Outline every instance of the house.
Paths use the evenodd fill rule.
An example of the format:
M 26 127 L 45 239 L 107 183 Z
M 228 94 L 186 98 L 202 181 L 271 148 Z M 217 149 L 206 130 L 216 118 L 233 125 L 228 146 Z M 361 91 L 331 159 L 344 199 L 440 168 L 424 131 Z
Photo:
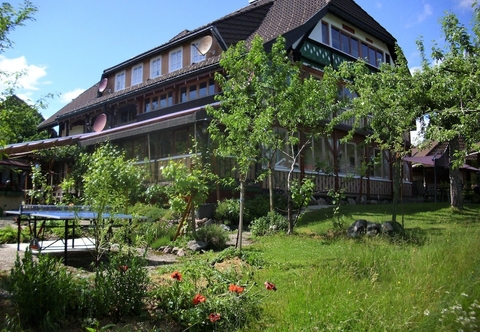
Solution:
M 43 147 L 73 144 L 90 147 L 107 140 L 124 149 L 128 158 L 136 158 L 139 164 L 148 163 L 153 172 L 152 181 L 161 181 L 160 167 L 172 159 L 189 157 L 193 139 L 208 145 L 207 125 L 209 120 L 204 106 L 215 104 L 215 95 L 221 93 L 213 75 L 220 70 L 219 59 L 224 50 L 242 40 L 252 40 L 255 35 L 261 35 L 268 49 L 280 34 L 286 38 L 286 46 L 295 60 L 302 61 L 304 72 L 321 77 L 322 68 L 328 65 L 336 67 L 342 62 L 365 58 L 373 71 L 383 62 L 393 64 L 396 58 L 394 51 L 396 39 L 373 18 L 352 0 L 250 0 L 245 7 L 191 31 L 184 30 L 165 43 L 104 70 L 94 85 L 38 126 L 40 130 L 59 126 L 59 138 L 37 142 Z M 392 197 L 392 174 L 389 151 L 381 151 L 374 146 L 363 146 L 364 134 L 358 133 L 349 143 L 339 143 L 340 139 L 351 126 L 348 121 L 337 127 L 331 136 L 316 140 L 301 161 L 296 176 L 316 175 L 317 191 L 320 195 L 335 187 L 343 186 L 348 196 L 376 199 Z M 276 188 L 284 188 L 287 171 L 285 161 L 279 153 L 276 164 L 274 182 Z M 222 175 L 232 169 L 232 160 L 222 160 L 216 165 L 218 173 Z M 360 176 L 361 161 L 374 159 L 378 162 L 372 164 L 367 175 Z M 404 196 L 411 196 L 412 189 L 407 169 L 403 191 Z M 5 148 L 9 153 L 28 150 L 25 145 Z M 348 89 L 340 88 L 339 98 L 352 98 Z M 65 176 L 66 169 L 57 164 L 58 180 Z M 266 183 L 255 184 L 251 181 L 253 190 L 266 188 Z M 334 177 L 327 172 L 327 168 L 337 170 Z M 256 169 L 252 169 L 250 180 L 254 179 Z M 318 168 L 319 160 L 324 167 Z

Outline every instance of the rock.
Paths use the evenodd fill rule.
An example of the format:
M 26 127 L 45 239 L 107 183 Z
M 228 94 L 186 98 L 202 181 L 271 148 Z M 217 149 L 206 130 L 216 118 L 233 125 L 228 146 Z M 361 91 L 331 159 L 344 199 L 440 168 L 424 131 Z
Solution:
M 192 240 L 187 243 L 187 247 L 189 250 L 196 251 L 200 251 L 206 248 L 208 244 L 202 241 Z
M 360 236 L 365 234 L 367 232 L 367 228 L 368 222 L 365 220 L 359 219 L 361 220 L 356 220 L 348 229 L 346 234 L 350 237 L 356 238 Z
M 347 198 L 347 203 L 350 205 L 356 205 L 356 203 L 355 199 L 351 198 Z
M 168 254 L 172 253 L 172 250 L 173 248 L 169 246 L 168 246 L 164 248 L 163 251 L 164 254 Z
M 231 231 L 230 227 L 224 224 L 219 225 L 226 231 Z
M 377 235 L 381 233 L 382 228 L 381 224 L 370 222 L 367 223 L 366 234 L 369 236 L 373 236 Z
M 317 200 L 317 204 L 320 205 L 328 205 L 326 200 L 322 198 L 320 198 Z
M 390 235 L 400 234 L 404 234 L 404 230 L 403 226 L 399 223 L 398 222 L 388 221 L 390 222 L 386 222 L 382 223 L 381 228 L 382 233 Z
M 177 256 L 182 257 L 186 256 L 186 252 L 184 248 L 181 248 L 179 251 L 178 249 Z

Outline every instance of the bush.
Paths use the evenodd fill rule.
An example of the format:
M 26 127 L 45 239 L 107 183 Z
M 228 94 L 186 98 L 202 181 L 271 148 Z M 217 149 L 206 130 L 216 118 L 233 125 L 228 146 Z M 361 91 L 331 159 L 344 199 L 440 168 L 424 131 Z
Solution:
M 7 226 L 1 229 L 0 230 L 0 244 L 12 243 L 16 243 L 17 242 L 18 230 L 16 227 L 12 227 L 11 225 L 7 225 Z M 30 237 L 29 230 L 23 228 L 20 234 L 20 241 L 23 242 L 27 241 Z
M 100 318 L 104 316 L 109 316 L 115 324 L 123 317 L 127 315 L 139 315 L 143 307 L 143 301 L 146 295 L 148 283 L 148 271 L 145 267 L 146 263 L 144 258 L 136 256 L 134 252 L 113 254 L 109 263 L 101 263 L 95 275 L 94 305 L 96 309 L 96 315 Z
M 252 222 L 250 226 L 250 230 L 254 236 L 261 236 L 271 234 L 280 231 L 288 231 L 288 220 L 280 214 L 273 212 L 274 213 L 269 212 L 267 216 L 261 217 L 256 219 Z
M 160 285 L 152 293 L 152 297 L 158 301 L 158 307 L 162 310 L 160 319 L 165 319 L 165 315 L 184 326 L 186 330 L 194 332 L 217 331 L 237 331 L 251 322 L 257 321 L 261 315 L 261 292 L 268 293 L 265 289 L 261 290 L 257 284 L 251 280 L 245 280 L 245 275 L 251 275 L 240 269 L 228 269 L 220 271 L 203 262 L 191 262 L 180 271 L 170 271 L 170 278 Z
M 222 250 L 227 246 L 227 242 L 229 238 L 227 231 L 223 227 L 219 225 L 209 225 L 198 229 L 195 233 L 195 239 L 207 243 L 207 249 L 218 250 Z
M 214 215 L 214 219 L 222 222 L 227 225 L 236 225 L 239 220 L 240 207 L 240 203 L 238 199 L 226 199 L 220 202 L 219 202 L 215 210 Z M 244 211 L 244 221 L 246 225 L 249 218 L 249 211 L 245 206 Z
M 51 331 L 60 329 L 62 323 L 66 322 L 68 318 L 74 318 L 81 316 L 80 312 L 87 307 L 83 300 L 89 296 L 83 296 L 91 288 L 79 281 L 75 282 L 73 277 L 59 261 L 47 255 L 39 255 L 38 262 L 34 260 L 31 250 L 27 250 L 21 261 L 18 255 L 15 265 L 10 274 L 6 283 L 6 288 L 12 295 L 12 300 L 18 316 L 9 318 L 9 324 L 17 325 L 17 328 L 30 329 L 41 331 Z
M 269 196 L 267 195 L 257 195 L 252 198 L 247 200 L 245 204 L 248 208 L 249 213 L 248 215 L 249 219 L 248 222 L 267 215 L 268 214 L 270 209 L 270 205 Z

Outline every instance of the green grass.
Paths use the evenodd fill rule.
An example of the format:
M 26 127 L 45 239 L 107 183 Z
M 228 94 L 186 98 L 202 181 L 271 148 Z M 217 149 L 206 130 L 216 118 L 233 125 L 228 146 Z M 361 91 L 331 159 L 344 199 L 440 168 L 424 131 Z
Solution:
M 453 211 L 445 204 L 408 204 L 398 209 L 405 214 L 403 220 L 407 234 L 404 239 L 391 240 L 383 237 L 352 239 L 342 236 L 328 236 L 333 226 L 331 209 L 319 210 L 309 213 L 302 218 L 293 236 L 281 235 L 258 238 L 256 244 L 245 249 L 261 253 L 267 265 L 254 276 L 259 284 L 267 280 L 276 283 L 278 291 L 270 293 L 263 305 L 265 311 L 262 320 L 245 331 L 429 331 L 455 331 L 459 328 L 473 331 L 478 329 L 454 321 L 463 314 L 449 314 L 450 308 L 458 302 L 466 311 L 466 318 L 480 315 L 480 309 L 467 309 L 475 300 L 480 301 L 480 205 L 467 205 L 463 212 Z M 391 219 L 391 205 L 371 205 L 367 206 L 343 206 L 341 210 L 346 228 L 357 219 L 365 219 L 375 222 L 383 222 Z M 403 222 L 400 214 L 397 221 Z

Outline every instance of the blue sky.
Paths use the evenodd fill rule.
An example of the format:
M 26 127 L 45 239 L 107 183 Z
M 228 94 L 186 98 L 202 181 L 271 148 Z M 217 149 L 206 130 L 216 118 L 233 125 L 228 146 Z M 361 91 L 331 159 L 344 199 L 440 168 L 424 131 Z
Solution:
M 25 26 L 16 28 L 9 36 L 14 42 L 13 48 L 0 55 L 0 70 L 25 70 L 26 74 L 21 81 L 22 88 L 17 91 L 18 96 L 26 100 L 34 101 L 49 93 L 57 95 L 54 99 L 48 99 L 48 108 L 40 112 L 47 119 L 83 91 L 99 81 L 103 70 L 166 42 L 184 29 L 194 29 L 241 8 L 248 5 L 248 0 L 178 0 L 174 1 L 158 0 L 41 0 L 31 0 L 40 10 L 34 15 L 35 21 L 27 21 Z M 440 20 L 446 11 L 454 12 L 464 24 L 469 25 L 472 17 L 472 0 L 356 0 L 356 2 L 393 35 L 403 49 L 411 68 L 418 66 L 420 61 L 415 42 L 422 35 L 429 51 L 432 39 L 441 41 Z M 9 3 L 15 6 L 19 1 L 13 0 Z

